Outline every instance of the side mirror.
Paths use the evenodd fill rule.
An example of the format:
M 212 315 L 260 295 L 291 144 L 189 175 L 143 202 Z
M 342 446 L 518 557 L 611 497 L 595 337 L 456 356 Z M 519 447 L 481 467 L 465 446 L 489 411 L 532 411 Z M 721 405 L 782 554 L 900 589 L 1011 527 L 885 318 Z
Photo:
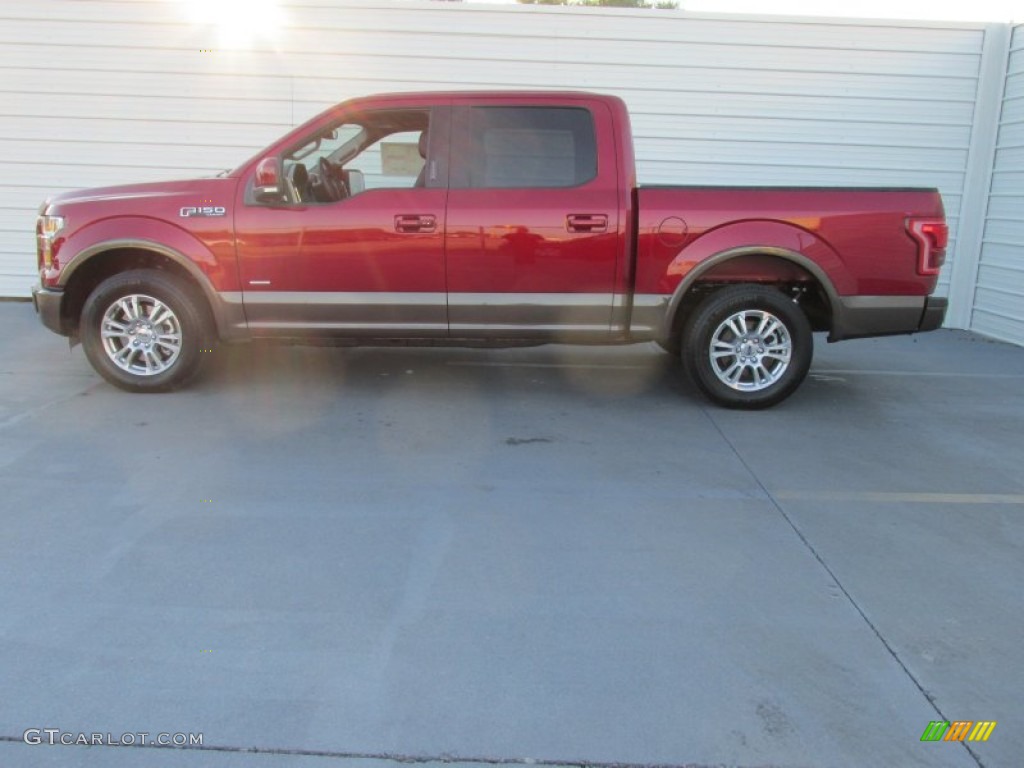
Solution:
M 269 157 L 261 160 L 256 169 L 254 187 L 255 198 L 261 202 L 279 202 L 283 197 L 277 157 Z
M 347 171 L 349 194 L 349 196 L 353 196 L 365 191 L 365 181 L 363 173 L 360 171 L 355 169 Z

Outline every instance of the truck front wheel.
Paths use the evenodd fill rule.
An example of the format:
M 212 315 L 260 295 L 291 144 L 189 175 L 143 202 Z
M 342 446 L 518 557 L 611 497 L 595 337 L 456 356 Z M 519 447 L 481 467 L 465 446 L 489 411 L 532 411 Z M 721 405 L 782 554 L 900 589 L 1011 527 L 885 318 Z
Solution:
M 809 322 L 800 307 L 779 290 L 765 286 L 744 284 L 721 289 L 710 295 L 701 303 L 689 318 L 682 339 L 682 357 L 686 371 L 703 393 L 716 403 L 730 408 L 753 409 L 765 408 L 779 403 L 795 391 L 807 375 L 813 352 L 813 338 Z
M 84 352 L 95 370 L 109 382 L 122 389 L 135 392 L 161 392 L 179 388 L 192 379 L 200 368 L 202 352 L 211 342 L 204 312 L 185 284 L 174 276 L 154 269 L 138 269 L 115 275 L 101 282 L 88 297 L 82 310 L 80 331 Z

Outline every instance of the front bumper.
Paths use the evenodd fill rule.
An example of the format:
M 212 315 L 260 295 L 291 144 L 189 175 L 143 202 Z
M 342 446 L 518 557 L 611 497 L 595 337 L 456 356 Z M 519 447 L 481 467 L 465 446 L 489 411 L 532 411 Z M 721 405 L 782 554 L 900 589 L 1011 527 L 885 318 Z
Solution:
M 31 291 L 33 305 L 44 326 L 52 331 L 61 335 L 67 335 L 62 323 L 61 312 L 61 307 L 63 296 L 63 291 L 56 290 L 34 286 Z

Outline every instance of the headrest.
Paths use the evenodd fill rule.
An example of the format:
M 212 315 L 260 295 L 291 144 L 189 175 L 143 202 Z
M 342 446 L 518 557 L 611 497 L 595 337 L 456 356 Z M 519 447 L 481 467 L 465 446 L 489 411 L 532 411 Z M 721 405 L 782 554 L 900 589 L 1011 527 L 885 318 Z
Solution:
M 419 138 L 418 143 L 418 149 L 420 156 L 424 159 L 426 158 L 427 152 L 428 135 L 427 131 L 422 131 Z

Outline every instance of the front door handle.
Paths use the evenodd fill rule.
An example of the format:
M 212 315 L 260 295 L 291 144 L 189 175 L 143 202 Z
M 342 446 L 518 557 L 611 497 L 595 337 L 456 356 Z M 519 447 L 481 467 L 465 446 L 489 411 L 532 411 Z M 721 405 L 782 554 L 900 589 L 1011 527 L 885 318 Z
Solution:
M 395 230 L 400 233 L 433 233 L 436 229 L 437 221 L 436 216 L 428 214 L 406 214 L 402 215 L 396 215 L 394 221 Z
M 608 216 L 603 214 L 569 214 L 566 219 L 566 227 L 569 232 L 580 233 L 602 233 L 607 232 L 608 226 Z

